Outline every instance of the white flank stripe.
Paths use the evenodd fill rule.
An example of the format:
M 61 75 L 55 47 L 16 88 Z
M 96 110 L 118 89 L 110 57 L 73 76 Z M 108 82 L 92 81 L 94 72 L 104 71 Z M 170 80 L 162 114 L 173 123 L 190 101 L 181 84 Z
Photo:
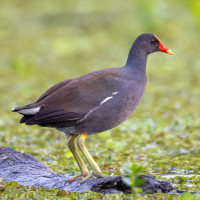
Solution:
M 101 104 L 91 110 L 85 115 L 83 119 L 79 120 L 79 122 L 84 120 L 93 112 L 99 109 L 101 105 L 102 105 L 106 102 L 111 99 L 117 94 L 120 92 L 112 92 L 112 96 L 107 97 L 99 103 Z
M 102 105 L 103 104 L 114 97 L 111 96 L 106 98 L 102 101 L 101 101 L 100 105 Z
M 40 107 L 36 107 L 36 108 L 25 109 L 23 110 L 17 111 L 22 114 L 29 115 L 36 114 L 40 109 Z
M 101 101 L 100 105 L 104 104 L 106 102 L 111 99 L 117 94 L 119 93 L 117 92 L 112 92 L 112 96 L 110 96 Z
M 112 92 L 112 94 L 113 96 L 119 93 L 117 92 Z

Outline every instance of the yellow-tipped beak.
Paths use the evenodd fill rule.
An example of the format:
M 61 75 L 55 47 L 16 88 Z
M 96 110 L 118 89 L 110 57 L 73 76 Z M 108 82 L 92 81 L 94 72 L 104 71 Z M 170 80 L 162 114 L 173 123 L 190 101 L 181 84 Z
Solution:
M 173 52 L 169 49 L 170 50 L 166 50 L 167 54 L 173 55 Z

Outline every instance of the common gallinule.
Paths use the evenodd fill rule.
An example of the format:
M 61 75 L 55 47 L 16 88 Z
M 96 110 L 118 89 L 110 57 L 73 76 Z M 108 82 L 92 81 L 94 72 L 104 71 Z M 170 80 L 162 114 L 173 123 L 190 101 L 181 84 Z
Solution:
M 92 176 L 98 177 L 102 177 L 102 172 L 86 148 L 84 143 L 87 135 L 99 133 L 111 129 L 115 127 L 127 119 L 134 111 L 142 98 L 146 85 L 146 61 L 149 54 L 154 52 L 161 51 L 172 55 L 172 51 L 162 43 L 155 34 L 141 34 L 134 42 L 130 50 L 127 61 L 125 66 L 120 68 L 113 68 L 96 71 L 79 77 L 63 81 L 55 85 L 49 89 L 35 102 L 22 107 L 15 108 L 11 111 L 17 112 L 23 115 L 20 123 L 24 123 L 27 125 L 37 125 L 45 127 L 52 127 L 64 132 L 69 137 L 68 144 L 69 148 L 73 154 L 80 168 L 81 174 L 73 177 L 67 182 L 71 182 L 80 177 L 85 177 L 80 181 L 83 182 Z M 78 149 L 82 152 L 89 164 L 92 170 L 92 174 L 90 174 L 79 153 Z

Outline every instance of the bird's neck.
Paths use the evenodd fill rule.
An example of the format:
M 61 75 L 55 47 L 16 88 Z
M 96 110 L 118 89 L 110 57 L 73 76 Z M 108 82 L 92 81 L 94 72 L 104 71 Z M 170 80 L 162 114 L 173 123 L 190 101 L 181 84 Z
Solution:
M 125 66 L 131 69 L 135 72 L 138 72 L 143 74 L 146 75 L 146 66 L 147 58 L 148 54 L 144 53 L 146 52 L 141 50 L 143 49 L 137 48 L 138 47 L 133 45 L 130 50 L 127 61 Z

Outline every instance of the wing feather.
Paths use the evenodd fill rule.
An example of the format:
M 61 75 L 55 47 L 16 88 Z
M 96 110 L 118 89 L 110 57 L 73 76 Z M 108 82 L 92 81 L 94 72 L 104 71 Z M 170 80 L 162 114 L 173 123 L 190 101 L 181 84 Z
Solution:
M 30 125 L 37 124 L 46 124 L 55 123 L 71 121 L 76 121 L 82 119 L 85 115 L 86 114 L 81 114 L 77 113 L 69 112 L 64 111 L 62 108 L 58 107 L 52 107 L 48 106 L 48 107 L 43 106 L 38 113 L 27 119 L 26 124 Z
M 17 108 L 14 111 L 18 112 L 20 109 L 40 107 L 39 112 L 33 115 L 26 115 L 21 119 L 21 123 L 25 123 L 28 125 L 38 124 L 43 126 L 65 124 L 65 125 L 75 123 L 79 120 L 83 119 L 89 113 L 101 104 L 102 101 L 113 94 L 113 92 L 117 92 L 123 86 L 125 81 L 117 70 L 111 69 L 106 69 L 87 74 L 81 77 L 76 78 L 64 81 L 55 85 L 45 92 L 37 101 L 33 103 L 23 107 Z

